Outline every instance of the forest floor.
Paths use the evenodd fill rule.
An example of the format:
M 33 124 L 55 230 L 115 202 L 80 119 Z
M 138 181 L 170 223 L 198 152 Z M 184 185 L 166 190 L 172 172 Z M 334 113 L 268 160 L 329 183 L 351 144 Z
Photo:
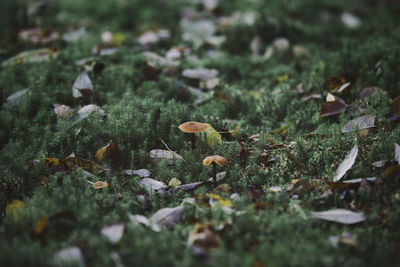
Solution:
M 7 266 L 340 266 L 396 266 L 400 259 L 400 76 L 400 50 L 399 1 L 257 0 L 216 0 L 138 1 L 110 0 L 10 1 L 1 2 L 0 69 L 0 265 Z M 213 159 L 217 164 L 204 159 L 212 154 L 224 157 Z

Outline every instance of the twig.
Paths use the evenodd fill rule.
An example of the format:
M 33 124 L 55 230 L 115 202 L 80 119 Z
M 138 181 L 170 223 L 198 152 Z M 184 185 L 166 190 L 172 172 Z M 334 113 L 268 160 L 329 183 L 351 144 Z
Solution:
M 173 153 L 175 153 L 175 152 L 171 150 L 165 142 L 159 137 L 159 139 L 167 149 L 169 151 Z
M 173 151 L 172 151 L 164 141 L 159 137 L 160 142 L 161 141 L 168 151 L 170 151 L 173 155 L 177 153 Z M 184 158 L 183 161 L 185 161 Z

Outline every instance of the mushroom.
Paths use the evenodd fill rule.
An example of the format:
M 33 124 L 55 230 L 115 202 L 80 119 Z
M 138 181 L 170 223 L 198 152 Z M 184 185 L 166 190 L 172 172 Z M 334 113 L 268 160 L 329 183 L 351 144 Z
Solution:
M 178 126 L 178 128 L 183 132 L 192 134 L 191 135 L 191 147 L 193 151 L 195 148 L 195 133 L 202 132 L 206 129 L 207 129 L 207 125 L 203 123 L 190 121 L 191 122 L 186 122 Z
M 108 187 L 108 183 L 106 182 L 100 181 L 96 181 L 98 182 L 93 183 L 89 181 L 88 182 L 93 185 L 91 186 L 95 189 L 100 189 Z
M 203 165 L 207 165 L 207 166 L 211 164 L 213 165 L 213 169 L 212 173 L 213 179 L 213 184 L 215 188 L 217 182 L 216 179 L 216 168 L 217 164 L 220 165 L 224 165 L 228 160 L 225 158 L 221 156 L 217 155 L 211 155 L 213 156 L 209 156 L 203 159 Z

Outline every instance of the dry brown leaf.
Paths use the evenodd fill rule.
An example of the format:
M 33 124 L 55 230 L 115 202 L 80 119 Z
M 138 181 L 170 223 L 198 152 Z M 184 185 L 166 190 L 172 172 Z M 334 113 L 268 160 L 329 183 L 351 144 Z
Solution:
M 336 96 L 335 97 L 335 101 L 327 102 L 323 103 L 321 107 L 320 117 L 322 118 L 339 114 L 345 111 L 345 110 L 348 106 L 343 100 Z
M 391 101 L 390 105 L 390 109 L 391 113 L 396 114 L 394 115 L 400 116 L 400 96 L 397 96 L 396 98 Z
M 201 224 L 197 223 L 192 231 L 190 232 L 188 240 L 188 246 L 192 248 L 193 252 L 197 255 L 201 255 L 206 256 L 211 250 L 219 248 L 219 244 L 220 240 L 219 237 L 213 229 L 212 224 L 210 223 Z
M 105 167 L 111 167 L 111 169 L 117 170 L 121 170 L 123 167 L 123 155 L 121 151 L 111 139 L 110 142 L 105 146 L 104 146 L 96 151 L 95 158 L 96 162 L 100 164 Z

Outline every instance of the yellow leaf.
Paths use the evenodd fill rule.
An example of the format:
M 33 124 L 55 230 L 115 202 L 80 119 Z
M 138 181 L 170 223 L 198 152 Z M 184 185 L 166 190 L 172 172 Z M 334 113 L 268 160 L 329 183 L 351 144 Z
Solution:
M 12 218 L 13 222 L 17 223 L 23 216 L 24 208 L 24 204 L 22 201 L 18 200 L 13 200 L 13 201 L 9 203 L 6 207 L 5 214 L 6 212 L 6 216 L 10 216 Z
M 126 38 L 124 34 L 120 33 L 115 33 L 117 34 L 114 34 L 112 38 L 111 43 L 118 45 L 123 43 L 124 41 L 125 43 Z
M 62 167 L 63 165 L 63 163 L 57 158 L 46 158 L 45 157 L 44 162 L 47 168 L 54 167 Z
M 226 207 L 232 207 L 232 204 L 229 199 L 223 198 L 220 196 L 216 194 L 211 193 L 207 195 L 209 198 L 217 201 L 223 206 Z
M 277 80 L 280 82 L 287 81 L 289 78 L 288 74 L 283 74 L 285 75 L 278 76 Z
M 102 173 L 104 171 L 103 167 L 89 160 L 80 158 L 73 156 L 69 156 L 62 160 L 62 162 L 71 170 L 75 170 L 77 166 L 78 167 L 90 172 L 95 172 L 98 174 Z
M 48 220 L 44 217 L 42 217 L 38 219 L 33 229 L 33 234 L 38 237 L 45 235 L 47 235 L 48 225 Z
M 240 123 L 240 124 L 233 129 L 234 130 L 229 131 L 232 136 L 235 137 L 236 136 L 238 132 L 241 127 L 242 123 Z
M 287 124 L 286 124 L 283 126 L 277 129 L 270 131 L 270 133 L 274 134 L 285 135 L 290 127 L 291 127 L 295 124 L 292 122 Z
M 181 181 L 175 178 L 172 178 L 169 182 L 168 186 L 175 187 L 179 186 L 180 184 L 181 186 Z
M 221 144 L 222 142 L 222 138 L 221 134 L 216 131 L 210 124 L 206 123 L 205 124 L 207 127 L 205 131 L 204 131 L 206 135 L 207 144 L 212 147 L 213 147 L 217 144 Z

